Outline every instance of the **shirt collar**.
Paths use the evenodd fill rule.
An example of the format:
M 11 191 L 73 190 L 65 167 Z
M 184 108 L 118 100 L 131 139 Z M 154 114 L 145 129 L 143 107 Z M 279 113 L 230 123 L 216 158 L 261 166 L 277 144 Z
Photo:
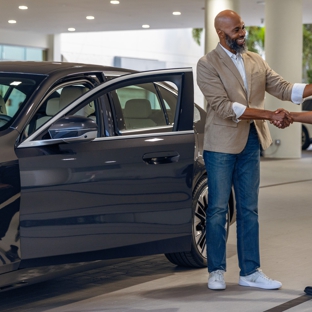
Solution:
M 226 49 L 219 43 L 219 44 L 224 51 L 226 52 L 229 57 L 236 60 L 237 59 L 242 57 L 240 53 L 235 54 L 230 51 Z

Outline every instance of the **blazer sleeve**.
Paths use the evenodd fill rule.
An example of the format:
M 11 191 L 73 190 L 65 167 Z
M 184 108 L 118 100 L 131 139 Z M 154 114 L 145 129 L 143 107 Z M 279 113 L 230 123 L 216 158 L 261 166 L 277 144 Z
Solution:
M 294 84 L 287 81 L 280 75 L 270 68 L 270 67 L 261 57 L 266 74 L 266 82 L 265 91 L 277 98 L 284 101 L 291 101 L 291 97 L 292 91 L 293 85 Z
M 235 119 L 236 117 L 235 113 L 232 107 L 233 101 L 230 100 L 226 91 L 223 83 L 219 74 L 216 69 L 209 60 L 207 55 L 206 55 L 200 59 L 197 64 L 197 83 L 205 98 L 210 105 L 210 107 L 214 110 L 216 115 L 220 118 L 225 119 Z

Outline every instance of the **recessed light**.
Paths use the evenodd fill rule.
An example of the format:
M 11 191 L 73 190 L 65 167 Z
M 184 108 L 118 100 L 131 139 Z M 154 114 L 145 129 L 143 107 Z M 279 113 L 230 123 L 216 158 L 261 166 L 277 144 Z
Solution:
M 16 20 L 9 20 L 8 23 L 13 24 L 17 23 L 16 22 Z
M 75 28 L 68 28 L 68 31 L 72 32 L 76 30 Z
M 181 12 L 176 11 L 171 14 L 175 15 L 181 15 Z
M 22 5 L 18 7 L 20 8 L 19 9 L 23 10 L 27 10 L 29 8 L 26 6 Z
M 93 16 L 86 16 L 86 19 L 90 20 L 94 20 L 96 18 Z
M 150 25 L 145 24 L 141 26 L 143 27 L 141 28 L 150 28 Z
M 120 2 L 116 0 L 113 0 L 109 2 L 112 4 L 119 4 Z

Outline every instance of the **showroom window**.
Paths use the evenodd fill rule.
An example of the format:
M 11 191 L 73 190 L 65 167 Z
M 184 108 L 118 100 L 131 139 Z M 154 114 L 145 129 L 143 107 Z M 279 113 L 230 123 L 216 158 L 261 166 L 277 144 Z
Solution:
M 43 54 L 44 50 L 39 48 L 33 48 L 17 46 L 1 45 L 0 46 L 0 60 L 4 60 L 33 61 L 43 61 Z

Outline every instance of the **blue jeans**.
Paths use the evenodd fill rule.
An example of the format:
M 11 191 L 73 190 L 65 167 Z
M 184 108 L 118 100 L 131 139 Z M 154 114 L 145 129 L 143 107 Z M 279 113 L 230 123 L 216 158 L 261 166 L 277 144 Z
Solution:
M 250 131 L 247 143 L 243 151 L 238 154 L 230 154 L 206 151 L 205 150 L 203 155 L 208 176 L 208 205 L 206 217 L 206 227 L 208 270 L 210 272 L 217 270 L 222 270 L 226 271 L 226 215 L 228 211 L 228 203 L 232 185 L 234 186 L 234 190 L 236 202 L 237 244 L 238 259 L 241 277 L 254 273 L 260 266 L 259 243 L 258 208 L 258 197 L 260 177 L 260 146 L 255 126 L 251 123 Z

